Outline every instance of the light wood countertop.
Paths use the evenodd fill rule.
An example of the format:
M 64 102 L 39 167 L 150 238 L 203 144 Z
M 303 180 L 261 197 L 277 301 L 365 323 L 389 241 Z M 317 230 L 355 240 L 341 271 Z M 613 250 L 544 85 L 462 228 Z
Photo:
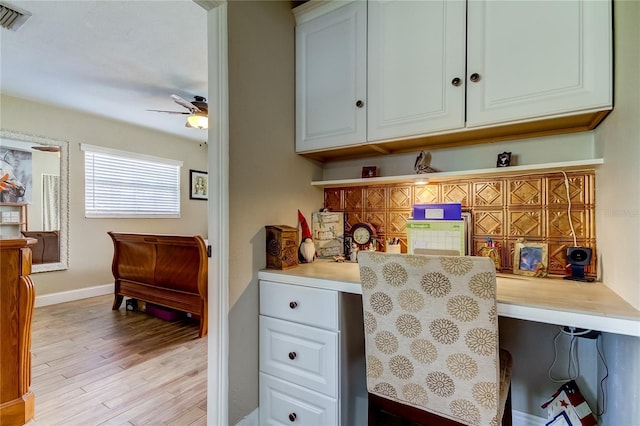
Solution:
M 499 316 L 581 328 L 640 337 L 640 312 L 601 282 L 585 283 L 557 278 L 536 278 L 506 274 L 498 274 L 498 284 L 497 295 Z M 263 269 L 259 273 L 259 279 L 360 294 L 361 290 L 358 264 L 349 262 L 341 263 L 321 259 L 309 264 L 302 264 L 295 268 L 284 270 Z

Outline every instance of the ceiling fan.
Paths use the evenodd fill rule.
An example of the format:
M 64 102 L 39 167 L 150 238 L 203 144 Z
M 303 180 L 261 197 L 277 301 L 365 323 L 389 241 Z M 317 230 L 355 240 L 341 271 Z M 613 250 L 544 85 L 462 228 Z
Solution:
M 160 112 L 174 114 L 188 115 L 185 127 L 192 127 L 200 129 L 208 129 L 208 105 L 205 97 L 199 96 L 194 96 L 194 100 L 190 102 L 177 95 L 173 94 L 170 97 L 178 104 L 189 110 L 189 112 L 159 110 L 149 109 L 148 111 Z

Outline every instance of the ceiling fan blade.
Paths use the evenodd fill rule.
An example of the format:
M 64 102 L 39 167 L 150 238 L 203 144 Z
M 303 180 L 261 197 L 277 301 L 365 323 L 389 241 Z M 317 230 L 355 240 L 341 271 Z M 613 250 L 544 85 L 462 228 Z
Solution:
M 192 112 L 198 112 L 201 110 L 200 109 L 190 102 L 185 100 L 181 97 L 177 95 L 173 94 L 172 93 L 171 97 L 176 103 L 188 109 Z
M 172 111 L 159 110 L 151 109 L 147 109 L 147 111 L 158 112 L 166 113 L 171 114 L 189 115 L 191 114 L 190 112 Z

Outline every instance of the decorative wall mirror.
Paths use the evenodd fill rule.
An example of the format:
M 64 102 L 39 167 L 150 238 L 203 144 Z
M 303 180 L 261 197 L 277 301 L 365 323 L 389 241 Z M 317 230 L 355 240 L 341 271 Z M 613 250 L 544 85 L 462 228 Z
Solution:
M 36 238 L 39 242 L 32 247 L 32 272 L 42 272 L 68 269 L 69 245 L 68 161 L 69 157 L 68 142 L 5 130 L 0 130 L 0 177 L 4 178 L 5 185 L 0 188 L 0 234 L 4 238 L 26 236 Z

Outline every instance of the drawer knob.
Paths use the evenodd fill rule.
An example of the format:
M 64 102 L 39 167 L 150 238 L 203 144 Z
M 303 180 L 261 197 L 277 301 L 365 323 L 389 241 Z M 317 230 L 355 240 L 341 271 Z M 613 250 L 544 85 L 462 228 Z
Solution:
M 288 414 L 289 421 L 294 422 L 296 420 L 297 416 L 295 412 Z
M 455 77 L 452 81 L 451 83 L 452 85 L 457 87 L 461 85 L 462 83 L 461 79 L 459 77 Z
M 358 108 L 362 108 L 364 106 L 364 102 L 362 100 L 358 100 L 356 103 L 356 105 Z
M 292 310 L 293 309 L 297 308 L 298 304 L 297 302 L 293 301 L 292 300 L 289 304 L 289 306 Z
M 474 73 L 470 75 L 470 80 L 475 83 L 481 80 L 479 73 Z
M 297 356 L 298 355 L 294 352 L 289 352 L 288 356 L 290 360 L 294 360 Z

